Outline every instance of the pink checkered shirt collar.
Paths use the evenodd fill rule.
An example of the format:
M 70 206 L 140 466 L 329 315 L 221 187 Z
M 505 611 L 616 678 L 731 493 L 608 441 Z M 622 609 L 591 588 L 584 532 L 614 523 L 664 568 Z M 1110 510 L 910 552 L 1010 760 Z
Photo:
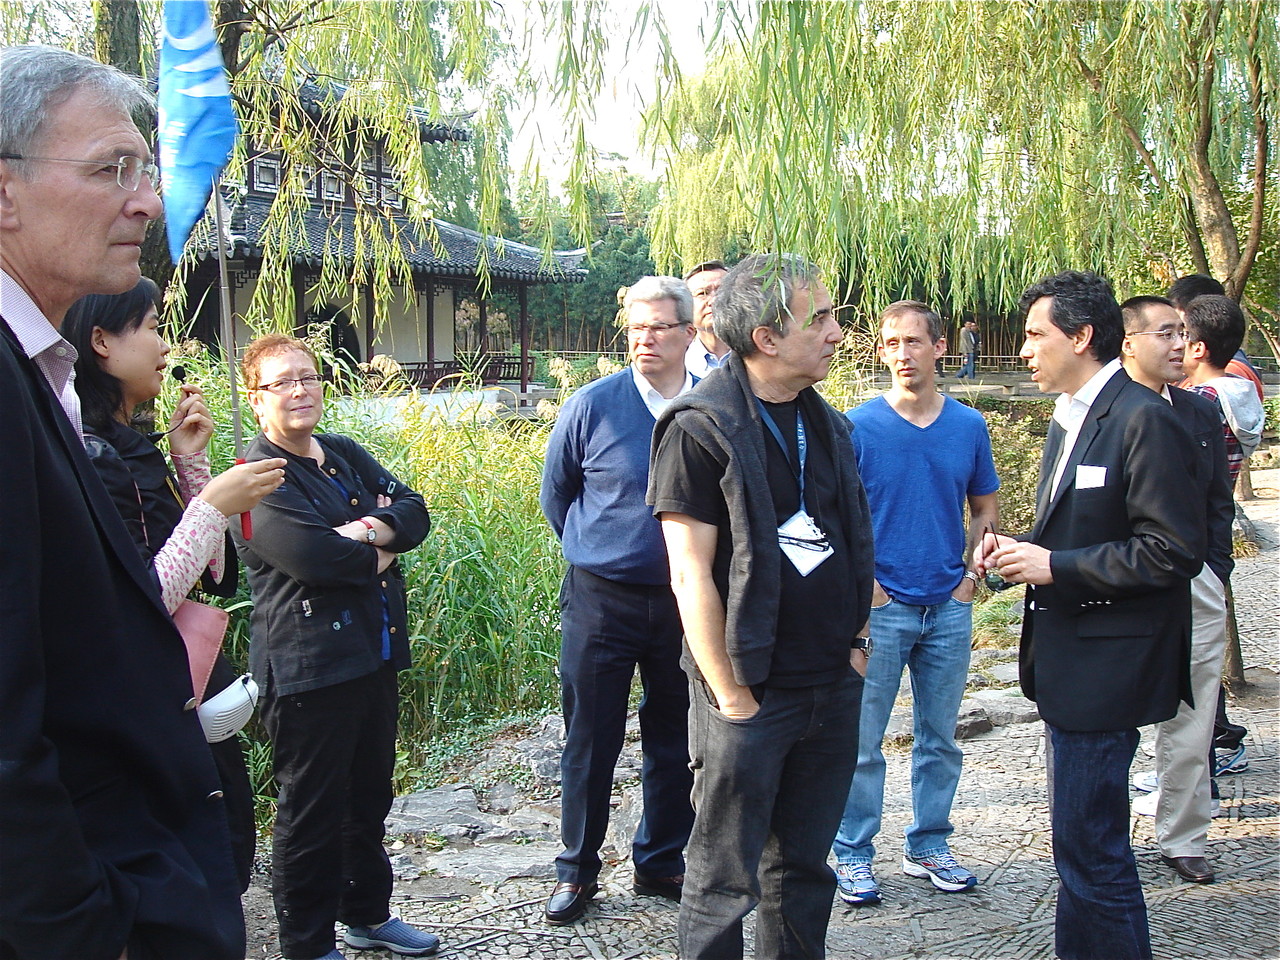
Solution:
M 79 398 L 74 388 L 74 365 L 78 355 L 74 347 L 62 337 L 18 283 L 4 271 L 0 271 L 0 315 L 15 335 L 27 356 L 35 362 L 57 396 L 78 436 L 83 437 L 83 423 Z

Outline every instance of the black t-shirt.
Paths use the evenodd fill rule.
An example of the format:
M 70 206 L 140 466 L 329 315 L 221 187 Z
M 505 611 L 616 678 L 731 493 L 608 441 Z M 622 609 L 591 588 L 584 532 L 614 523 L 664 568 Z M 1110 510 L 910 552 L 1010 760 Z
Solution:
M 806 420 L 805 506 L 835 552 L 804 577 L 785 556 L 780 559 L 781 585 L 777 632 L 767 687 L 804 687 L 833 681 L 849 669 L 850 641 L 859 625 L 852 623 L 854 598 L 847 588 L 850 580 L 850 551 L 839 522 L 833 454 L 816 429 Z M 726 505 L 719 486 L 725 472 L 712 455 L 674 423 L 662 438 L 652 477 L 657 500 L 683 502 L 694 519 L 719 527 L 713 576 L 722 599 L 727 601 L 729 568 L 733 546 Z M 797 402 L 766 405 L 789 449 L 786 456 L 770 431 L 762 425 L 768 479 L 778 526 L 792 517 L 799 508 Z M 686 648 L 685 667 L 696 669 Z

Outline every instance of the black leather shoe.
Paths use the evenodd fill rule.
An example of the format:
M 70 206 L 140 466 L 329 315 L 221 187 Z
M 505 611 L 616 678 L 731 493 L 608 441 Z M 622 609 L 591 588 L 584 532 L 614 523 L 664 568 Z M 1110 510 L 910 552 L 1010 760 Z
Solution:
M 683 875 L 661 878 L 647 877 L 636 872 L 633 877 L 633 892 L 638 895 L 661 897 L 676 902 L 680 902 L 682 897 Z
M 558 926 L 571 924 L 580 918 L 585 911 L 587 905 L 599 890 L 597 883 L 580 884 L 565 882 L 557 882 L 545 907 L 545 919 L 548 924 Z
M 1206 859 L 1202 857 L 1172 857 L 1161 855 L 1161 860 L 1187 881 L 1198 883 L 1213 883 L 1216 875 Z

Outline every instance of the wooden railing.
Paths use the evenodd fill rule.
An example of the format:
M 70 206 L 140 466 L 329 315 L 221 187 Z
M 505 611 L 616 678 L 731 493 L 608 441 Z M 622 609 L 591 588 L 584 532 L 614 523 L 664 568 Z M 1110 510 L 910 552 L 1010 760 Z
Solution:
M 521 381 L 521 358 L 517 355 L 492 354 L 481 358 L 401 362 L 400 367 L 404 378 L 417 387 L 429 389 L 448 379 L 476 379 L 485 384 Z M 529 374 L 532 374 L 532 360 L 530 360 Z

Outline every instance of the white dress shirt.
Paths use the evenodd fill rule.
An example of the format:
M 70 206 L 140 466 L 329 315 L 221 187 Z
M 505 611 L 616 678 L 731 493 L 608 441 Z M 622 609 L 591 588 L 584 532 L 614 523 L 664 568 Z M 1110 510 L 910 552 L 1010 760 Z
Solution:
M 23 288 L 5 272 L 0 271 L 0 314 L 13 332 L 28 357 L 34 361 L 49 383 L 77 434 L 83 440 L 83 425 L 80 400 L 74 388 L 75 371 L 74 366 L 78 353 L 41 312 Z
M 653 417 L 655 421 L 672 401 L 692 388 L 693 384 L 691 375 L 686 371 L 684 381 L 675 396 L 671 398 L 664 398 L 633 364 L 631 370 L 634 382 L 642 400 Z
M 1098 371 L 1074 394 L 1061 394 L 1056 398 L 1053 418 L 1065 431 L 1062 447 L 1054 470 L 1051 496 L 1056 498 L 1065 466 L 1069 460 L 1085 419 L 1093 403 L 1103 388 L 1122 367 L 1121 360 L 1117 357 L 1106 364 Z
M 689 373 L 701 379 L 707 375 L 711 370 L 724 365 L 727 361 L 729 354 L 728 349 L 723 355 L 719 357 L 707 350 L 701 340 L 700 336 L 695 336 L 686 352 L 685 365 Z

